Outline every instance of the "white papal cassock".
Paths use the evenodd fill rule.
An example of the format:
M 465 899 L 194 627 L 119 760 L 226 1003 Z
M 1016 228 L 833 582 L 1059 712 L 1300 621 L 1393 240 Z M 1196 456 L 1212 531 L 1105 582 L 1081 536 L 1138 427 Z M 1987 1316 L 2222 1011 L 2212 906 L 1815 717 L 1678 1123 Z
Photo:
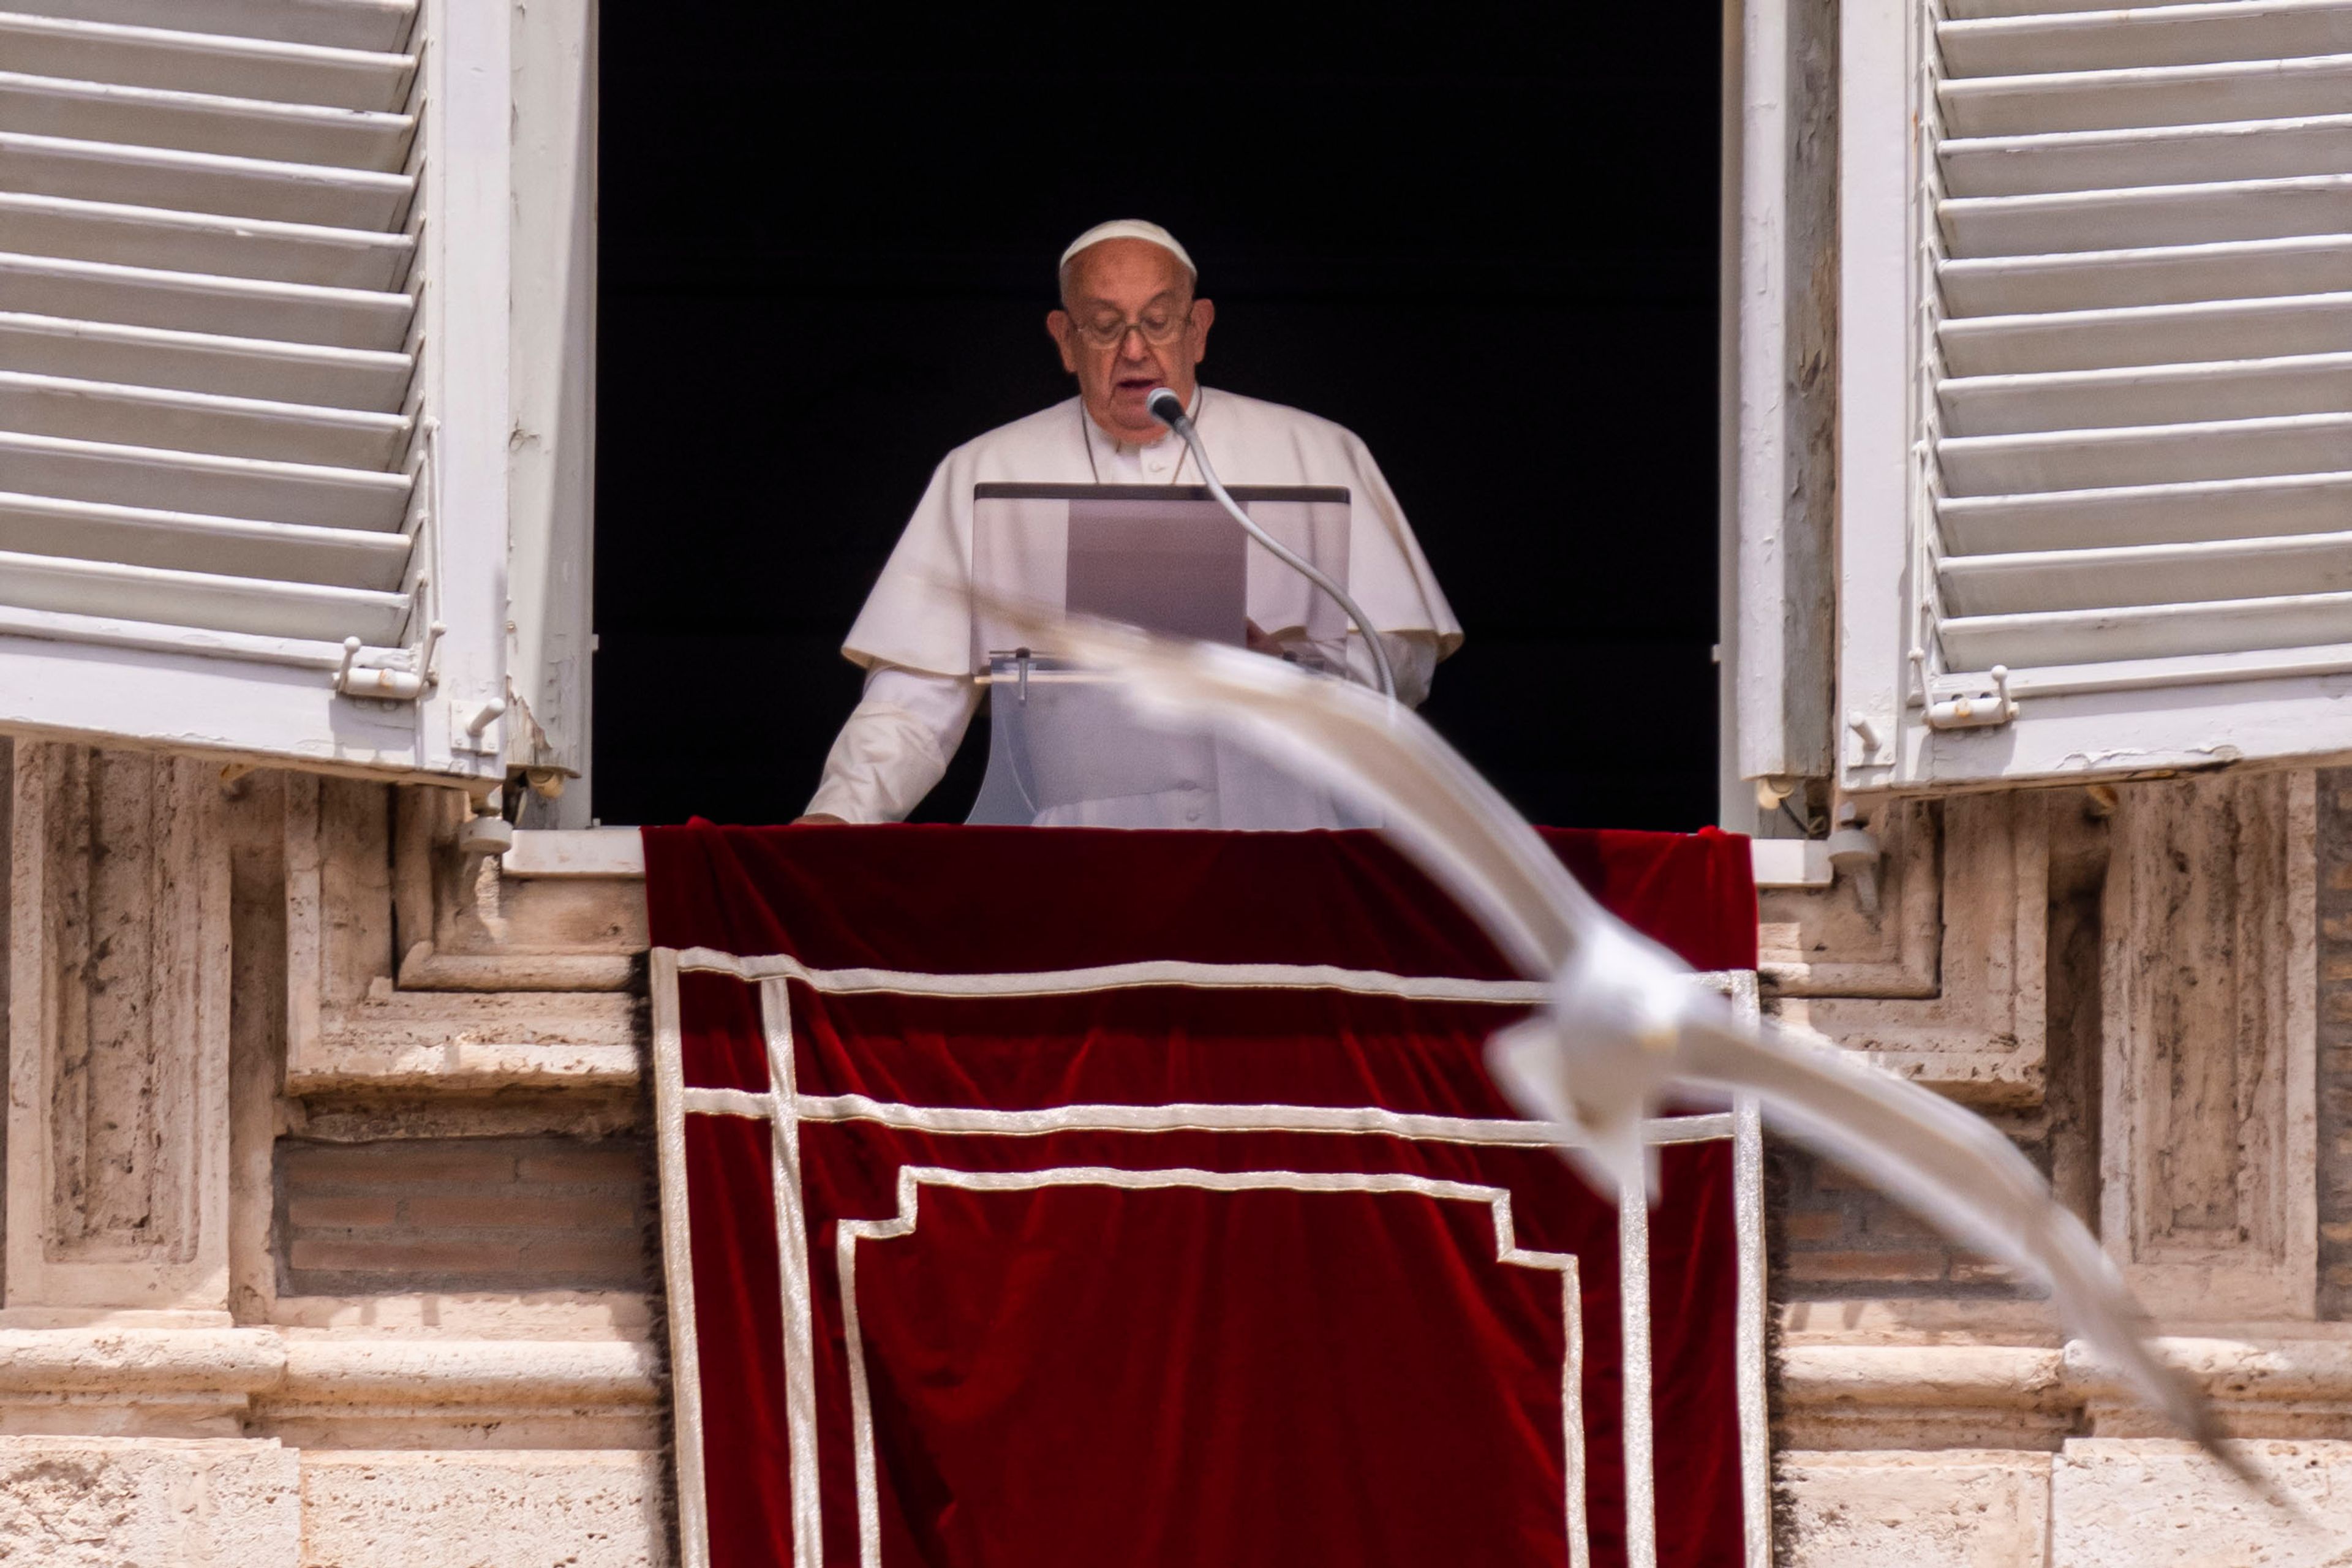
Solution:
M 903 819 L 940 778 L 978 704 L 970 583 L 973 490 L 979 483 L 1199 484 L 1202 479 L 1182 442 L 1172 435 L 1142 448 L 1115 442 L 1072 399 L 981 436 L 950 452 L 940 466 L 843 647 L 845 655 L 868 670 L 863 699 L 836 740 L 809 811 L 862 823 Z M 1347 586 L 1384 636 L 1402 699 L 1416 705 L 1426 696 L 1434 665 L 1459 647 L 1464 636 L 1394 496 L 1364 443 L 1344 426 L 1298 409 L 1202 387 L 1193 395 L 1193 422 L 1220 477 L 1227 485 L 1345 487 L 1352 498 Z M 1359 637 L 1350 636 L 1349 666 L 1369 684 L 1371 662 Z

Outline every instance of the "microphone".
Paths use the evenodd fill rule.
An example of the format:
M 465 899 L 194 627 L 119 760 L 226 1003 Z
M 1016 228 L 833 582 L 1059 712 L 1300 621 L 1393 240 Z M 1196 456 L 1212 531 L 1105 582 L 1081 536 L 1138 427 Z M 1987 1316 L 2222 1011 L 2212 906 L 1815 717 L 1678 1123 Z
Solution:
M 1185 441 L 1212 495 L 1244 532 L 1338 603 L 1363 636 L 1382 695 L 1393 703 L 1396 692 L 1395 679 L 1387 650 L 1372 621 L 1338 583 L 1272 536 L 1238 505 L 1216 476 L 1181 399 L 1168 386 L 1156 386 L 1147 394 L 1146 407 L 1152 416 L 1177 433 Z

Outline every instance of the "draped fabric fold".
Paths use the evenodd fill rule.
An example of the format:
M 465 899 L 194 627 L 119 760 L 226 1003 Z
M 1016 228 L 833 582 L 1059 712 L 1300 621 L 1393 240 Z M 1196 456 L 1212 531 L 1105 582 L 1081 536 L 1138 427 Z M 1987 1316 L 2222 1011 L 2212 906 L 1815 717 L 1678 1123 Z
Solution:
M 679 1313 L 682 1513 L 718 1566 L 847 1564 L 1620 1564 L 1629 1560 L 1617 1217 L 1499 1098 L 1480 1062 L 1486 1037 L 1525 1012 L 1527 993 L 1472 923 L 1378 839 L 1352 834 L 1238 835 L 978 828 L 744 829 L 700 826 L 646 830 L 662 1088 L 673 1313 Z M 1664 1194 L 1647 1226 L 1658 1563 L 1738 1563 L 1742 1538 L 1730 1152 L 1715 1116 L 1664 1118 Z M 1721 835 L 1549 834 L 1554 849 L 1606 905 L 1704 970 L 1752 969 L 1756 923 L 1745 841 Z

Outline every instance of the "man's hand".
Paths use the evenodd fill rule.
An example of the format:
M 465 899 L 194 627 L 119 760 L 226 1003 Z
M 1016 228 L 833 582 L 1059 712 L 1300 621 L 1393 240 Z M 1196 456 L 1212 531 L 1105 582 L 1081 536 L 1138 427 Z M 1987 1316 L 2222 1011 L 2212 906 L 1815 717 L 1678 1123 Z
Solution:
M 845 819 L 834 815 L 822 813 L 802 815 L 793 820 L 792 826 L 814 825 L 825 825 L 846 826 Z

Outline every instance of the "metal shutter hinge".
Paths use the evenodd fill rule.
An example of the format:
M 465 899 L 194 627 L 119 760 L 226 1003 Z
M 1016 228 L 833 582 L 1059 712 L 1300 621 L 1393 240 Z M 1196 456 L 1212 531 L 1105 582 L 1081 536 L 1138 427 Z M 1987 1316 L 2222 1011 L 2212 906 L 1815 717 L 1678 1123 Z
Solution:
M 1939 731 L 1997 726 L 2012 721 L 2020 709 L 2009 693 L 2009 672 L 2006 667 L 1996 665 L 1984 674 L 1938 677 L 1930 683 L 1924 718 L 1928 728 Z
M 342 644 L 342 658 L 333 679 L 333 690 L 343 696 L 407 702 L 419 699 L 436 678 L 432 667 L 437 646 L 446 628 L 437 620 L 430 625 L 422 647 L 415 653 L 409 667 L 360 667 L 355 662 L 363 644 L 358 637 L 347 637 Z

